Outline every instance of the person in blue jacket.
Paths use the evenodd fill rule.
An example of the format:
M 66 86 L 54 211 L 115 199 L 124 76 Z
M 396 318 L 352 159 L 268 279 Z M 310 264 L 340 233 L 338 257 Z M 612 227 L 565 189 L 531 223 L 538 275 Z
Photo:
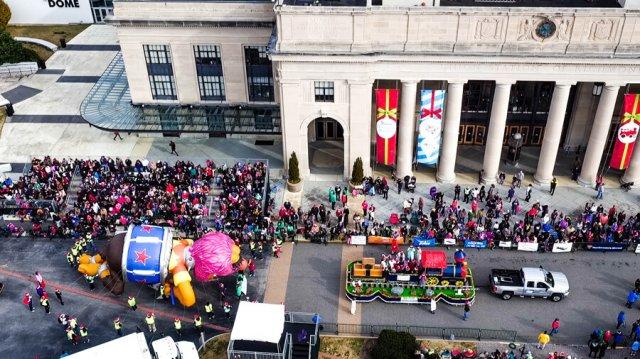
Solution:
M 638 297 L 637 291 L 636 293 L 635 290 L 631 290 L 633 291 L 630 291 L 627 297 L 627 302 L 626 304 L 627 308 L 632 308 L 633 304 L 637 301 Z
M 618 329 L 625 326 L 625 313 L 624 311 L 620 311 L 617 318 L 617 324 L 616 329 Z

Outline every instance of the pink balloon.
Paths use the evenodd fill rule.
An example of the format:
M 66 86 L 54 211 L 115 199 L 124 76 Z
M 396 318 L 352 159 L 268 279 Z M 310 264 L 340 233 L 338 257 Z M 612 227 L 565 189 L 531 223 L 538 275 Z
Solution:
M 233 246 L 235 245 L 232 239 L 226 234 L 219 232 L 210 232 L 194 242 L 191 248 L 191 253 L 194 260 L 194 270 L 195 276 L 198 281 L 210 281 L 216 276 L 220 277 L 229 275 L 235 272 L 231 259 Z

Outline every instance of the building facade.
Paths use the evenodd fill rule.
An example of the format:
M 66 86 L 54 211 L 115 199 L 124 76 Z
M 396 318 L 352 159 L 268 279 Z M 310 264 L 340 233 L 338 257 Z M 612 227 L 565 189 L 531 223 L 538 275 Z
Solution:
M 98 23 L 102 23 L 107 16 L 113 15 L 113 0 L 4 0 L 10 8 L 12 13 L 10 24 L 15 25 L 34 25 L 57 24 Z
M 414 173 L 420 89 L 446 90 L 437 178 L 441 182 L 454 182 L 459 146 L 476 146 L 483 150 L 483 181 L 495 182 L 506 142 L 511 134 L 521 133 L 524 146 L 541 147 L 534 179 L 543 184 L 552 180 L 557 157 L 564 150 L 584 149 L 579 182 L 592 185 L 598 175 L 606 150 L 615 134 L 623 93 L 637 92 L 635 84 L 640 83 L 640 11 L 633 8 L 636 2 L 569 0 L 566 7 L 538 7 L 545 2 L 518 1 L 500 2 L 499 6 L 472 6 L 474 1 L 345 0 L 332 2 L 291 0 L 280 2 L 163 1 L 115 1 L 115 12 L 111 22 L 117 29 L 133 105 L 208 107 L 243 107 L 258 109 L 279 106 L 279 126 L 285 162 L 296 151 L 303 176 L 312 174 L 310 147 L 318 141 L 338 142 L 342 151 L 342 169 L 345 179 L 357 157 L 362 159 L 367 174 L 375 167 L 376 118 L 374 93 L 376 89 L 398 89 L 396 174 L 402 176 Z M 624 181 L 640 181 L 640 151 L 636 151 L 624 176 Z

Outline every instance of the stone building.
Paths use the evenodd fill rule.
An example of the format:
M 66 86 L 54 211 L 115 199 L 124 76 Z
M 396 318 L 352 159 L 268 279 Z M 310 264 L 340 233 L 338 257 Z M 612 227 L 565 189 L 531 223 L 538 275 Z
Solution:
M 396 171 L 399 176 L 410 175 L 415 171 L 435 171 L 438 181 L 453 182 L 461 145 L 482 149 L 483 181 L 494 182 L 499 171 L 505 146 L 512 134 L 520 134 L 524 148 L 535 148 L 539 153 L 534 178 L 542 184 L 552 180 L 558 157 L 579 148 L 582 163 L 578 182 L 592 185 L 601 170 L 618 125 L 623 94 L 639 92 L 640 74 L 640 12 L 637 1 L 593 0 L 280 0 L 276 2 L 192 0 L 188 1 L 114 0 L 114 16 L 108 21 L 117 27 L 131 103 L 140 108 L 135 118 L 117 124 L 97 123 L 99 127 L 131 131 L 226 136 L 259 136 L 282 141 L 284 159 L 297 152 L 302 175 L 309 176 L 313 171 L 311 152 L 329 142 L 342 163 L 341 172 L 346 178 L 356 158 L 363 158 L 366 174 L 381 168 L 375 159 L 376 129 L 375 89 L 398 89 Z M 435 169 L 415 168 L 420 96 L 422 89 L 445 90 L 439 160 Z M 623 180 L 640 181 L 640 151 L 635 151 Z

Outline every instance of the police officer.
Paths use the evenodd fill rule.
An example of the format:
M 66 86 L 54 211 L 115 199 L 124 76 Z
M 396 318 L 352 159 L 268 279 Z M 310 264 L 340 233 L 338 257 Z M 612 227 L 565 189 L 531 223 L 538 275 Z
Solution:
M 194 325 L 196 329 L 201 335 L 204 331 L 202 319 L 199 314 L 195 314 L 194 317 Z
M 43 296 L 40 298 L 40 302 L 41 304 L 44 308 L 46 313 L 49 314 L 50 314 L 50 304 L 47 296 Z
M 77 342 L 76 335 L 70 328 L 66 330 L 67 337 L 69 340 L 73 345 L 77 345 Z
M 230 321 L 231 319 L 231 305 L 227 302 L 225 302 L 224 305 L 224 311 L 227 321 Z
M 119 337 L 123 335 L 122 330 L 122 323 L 119 317 L 118 317 L 114 320 L 113 325 L 114 323 L 114 328 L 116 331 Z
M 74 267 L 75 265 L 78 261 L 79 252 L 77 246 L 78 245 L 74 245 L 71 249 L 71 254 L 73 258 Z
M 71 330 L 75 332 L 75 331 L 77 327 L 77 319 L 75 318 L 70 318 L 68 322 L 68 325 Z
M 215 316 L 213 306 L 208 300 L 204 307 L 206 313 L 209 320 L 213 320 Z
M 137 307 L 137 303 L 135 297 L 129 296 L 127 302 L 131 310 L 136 311 Z
M 145 321 L 148 326 L 149 332 L 156 332 L 155 317 L 154 313 L 150 312 L 149 312 L 145 318 Z
M 174 327 L 177 333 L 180 337 L 182 336 L 181 332 L 182 326 L 181 320 L 180 319 L 176 317 L 174 320 Z
M 67 252 L 66 257 L 69 264 L 71 268 L 75 267 L 75 258 L 72 252 Z
M 81 325 L 80 328 L 80 335 L 83 342 L 84 343 L 89 343 L 88 332 L 88 330 L 85 325 Z
M 92 275 L 85 274 L 85 278 L 89 285 L 91 291 L 95 289 L 95 276 L 90 276 Z

